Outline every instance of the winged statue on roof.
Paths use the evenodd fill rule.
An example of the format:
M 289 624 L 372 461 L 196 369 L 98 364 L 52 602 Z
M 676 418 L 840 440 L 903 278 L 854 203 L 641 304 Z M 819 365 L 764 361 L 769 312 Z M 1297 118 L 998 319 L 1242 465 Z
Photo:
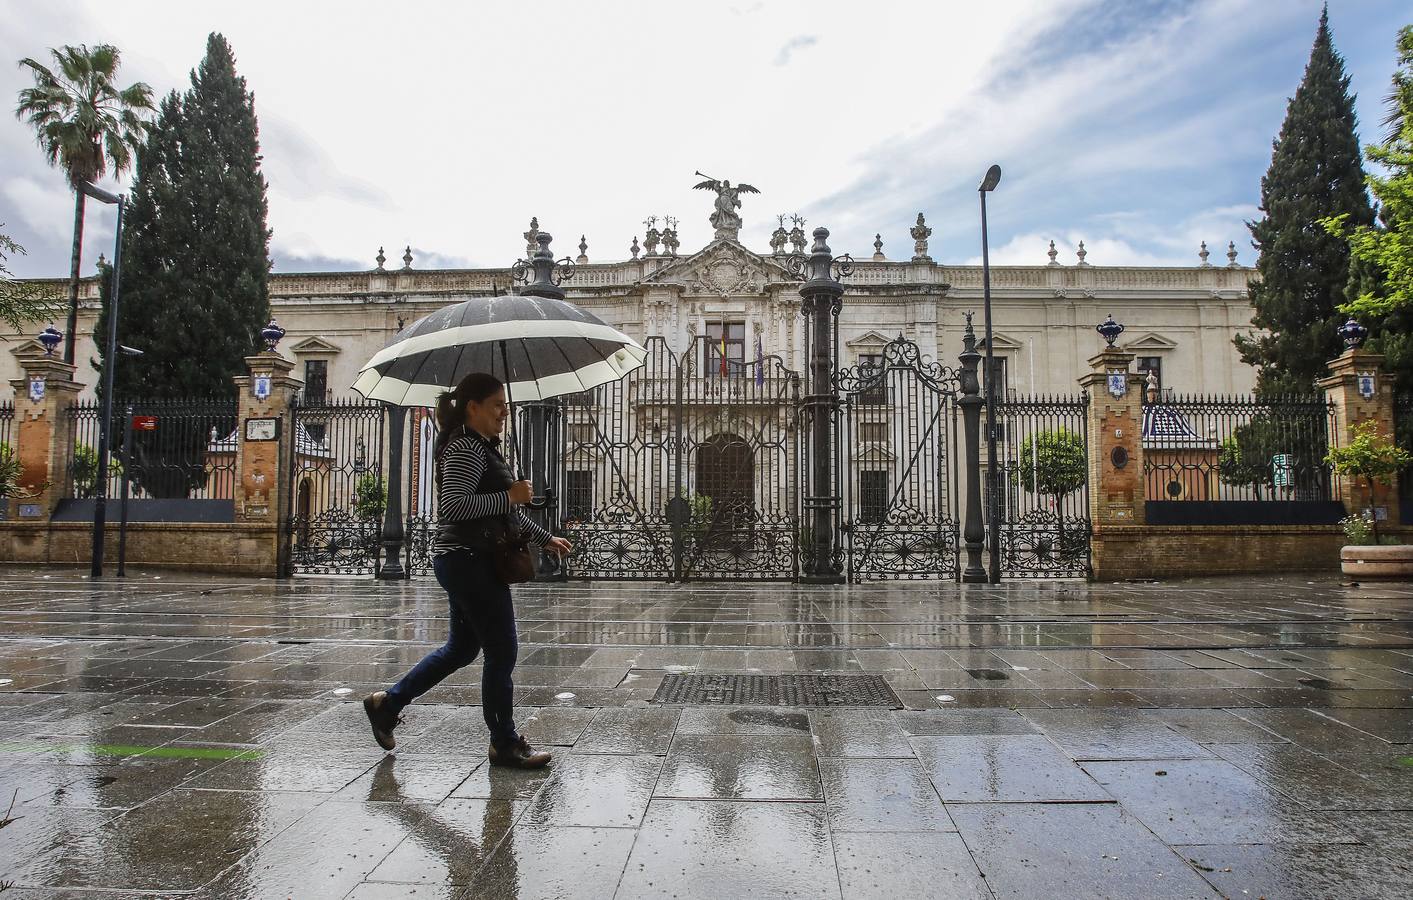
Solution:
M 742 183 L 733 186 L 729 180 L 717 180 L 698 171 L 694 173 L 707 179 L 695 185 L 693 189 L 711 190 L 717 193 L 714 211 L 709 219 L 716 232 L 716 238 L 727 238 L 736 239 L 742 220 L 736 210 L 740 208 L 739 193 L 761 193 L 758 189 L 751 185 Z

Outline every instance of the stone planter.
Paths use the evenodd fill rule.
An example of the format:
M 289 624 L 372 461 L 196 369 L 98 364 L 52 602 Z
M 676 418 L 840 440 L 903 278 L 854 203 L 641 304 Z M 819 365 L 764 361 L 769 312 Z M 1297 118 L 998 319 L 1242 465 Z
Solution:
M 1341 550 L 1342 573 L 1356 581 L 1379 579 L 1407 580 L 1413 582 L 1413 545 L 1346 545 Z

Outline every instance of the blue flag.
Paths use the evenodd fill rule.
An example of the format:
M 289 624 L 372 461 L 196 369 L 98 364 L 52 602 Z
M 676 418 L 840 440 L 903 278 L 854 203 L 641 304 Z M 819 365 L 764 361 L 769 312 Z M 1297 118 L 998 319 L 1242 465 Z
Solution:
M 760 333 L 756 332 L 756 367 L 755 380 L 758 387 L 763 386 L 765 377 L 765 362 Z

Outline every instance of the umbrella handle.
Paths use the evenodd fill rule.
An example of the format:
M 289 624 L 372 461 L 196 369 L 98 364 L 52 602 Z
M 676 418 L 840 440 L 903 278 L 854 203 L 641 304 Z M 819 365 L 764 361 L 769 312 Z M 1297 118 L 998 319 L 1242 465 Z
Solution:
M 506 342 L 503 340 L 498 342 L 500 347 L 507 405 L 510 409 L 507 442 L 513 453 L 516 476 L 517 480 L 526 480 L 523 470 L 520 466 L 522 454 L 515 438 L 515 415 L 511 393 L 511 381 L 506 346 Z

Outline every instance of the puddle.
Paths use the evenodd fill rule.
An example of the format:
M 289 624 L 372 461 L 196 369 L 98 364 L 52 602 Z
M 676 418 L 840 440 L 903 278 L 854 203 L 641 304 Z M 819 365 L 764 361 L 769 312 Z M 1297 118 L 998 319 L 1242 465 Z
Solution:
M 727 716 L 729 720 L 738 724 L 771 726 L 801 731 L 809 731 L 808 717 L 799 713 L 790 713 L 761 710 L 742 709 L 729 712 Z
M 979 680 L 1009 680 L 1009 675 L 1002 671 L 994 669 L 967 669 L 968 674 L 972 677 Z

